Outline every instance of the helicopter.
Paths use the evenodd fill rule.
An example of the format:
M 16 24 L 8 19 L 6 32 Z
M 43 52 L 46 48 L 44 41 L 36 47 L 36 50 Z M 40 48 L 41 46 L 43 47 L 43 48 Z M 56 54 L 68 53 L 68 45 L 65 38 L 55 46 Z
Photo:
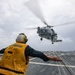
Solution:
M 46 26 L 42 27 L 32 28 L 26 28 L 29 29 L 33 29 L 31 30 L 37 29 L 37 34 L 39 35 L 41 42 L 43 39 L 44 38 L 48 40 L 51 40 L 52 44 L 54 44 L 54 42 L 62 42 L 62 40 L 58 40 L 58 35 L 57 34 L 52 27 L 54 26 L 47 25 L 47 23 L 43 21 Z
M 38 35 L 41 37 L 40 39 L 42 42 L 43 38 L 50 40 L 51 40 L 52 44 L 54 44 L 54 42 L 62 42 L 62 40 L 58 40 L 57 37 L 58 37 L 57 33 L 55 33 L 54 29 L 49 26 L 45 26 L 47 27 L 38 27 L 37 30 Z

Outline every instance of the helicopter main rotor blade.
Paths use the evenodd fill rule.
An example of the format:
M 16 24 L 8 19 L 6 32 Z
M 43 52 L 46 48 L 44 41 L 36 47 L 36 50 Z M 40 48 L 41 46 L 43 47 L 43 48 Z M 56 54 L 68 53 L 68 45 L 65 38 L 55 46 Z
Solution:
M 69 25 L 70 24 L 73 23 L 73 22 L 67 22 L 67 23 L 59 24 L 59 25 L 53 25 L 53 26 L 48 25 L 47 22 L 45 20 L 39 4 L 37 0 L 31 0 L 23 4 L 26 5 L 35 14 L 36 17 L 38 17 L 45 25 L 49 27 L 58 27 L 58 26 L 65 26 L 65 25 Z M 32 28 L 32 29 L 35 29 L 35 28 Z M 75 21 L 74 22 L 75 22 Z
M 44 18 L 40 8 L 39 4 L 37 0 L 31 0 L 25 3 L 25 4 L 36 16 L 42 20 L 44 20 Z
M 75 21 L 72 21 L 64 23 L 58 25 L 54 25 L 53 27 L 64 26 L 69 25 L 73 23 L 75 23 Z
M 30 30 L 36 30 L 38 28 L 25 28 L 23 29 Z
M 42 12 L 39 4 L 37 0 L 31 0 L 25 3 L 25 4 L 35 15 L 36 16 L 46 25 L 49 26 L 46 22 L 45 20 Z M 50 27 L 51 27 L 51 26 L 50 25 Z

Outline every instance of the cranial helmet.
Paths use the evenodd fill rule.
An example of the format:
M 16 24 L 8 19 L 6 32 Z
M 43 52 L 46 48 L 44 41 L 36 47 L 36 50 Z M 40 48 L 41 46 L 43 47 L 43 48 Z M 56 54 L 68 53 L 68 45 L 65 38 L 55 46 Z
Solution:
M 21 43 L 26 43 L 28 41 L 27 37 L 24 33 L 20 33 L 16 39 L 16 42 Z

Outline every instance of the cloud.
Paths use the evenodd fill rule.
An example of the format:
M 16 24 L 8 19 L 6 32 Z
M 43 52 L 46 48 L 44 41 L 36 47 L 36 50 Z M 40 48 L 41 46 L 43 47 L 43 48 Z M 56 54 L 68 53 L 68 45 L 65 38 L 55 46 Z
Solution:
M 52 45 L 50 40 L 44 39 L 42 40 L 44 41 L 40 41 L 40 38 L 37 33 L 37 30 L 34 30 L 30 31 L 23 29 L 26 27 L 32 27 L 45 26 L 41 20 L 39 20 L 44 18 L 47 23 L 51 25 L 60 25 L 60 24 L 68 22 L 73 21 L 75 20 L 75 8 L 74 10 L 75 5 L 74 1 L 62 0 L 38 0 L 39 5 L 40 9 L 37 13 L 39 15 L 35 16 L 36 15 L 23 4 L 29 0 L 1 0 L 0 3 L 0 34 L 2 38 L 0 38 L 0 48 L 2 48 L 7 46 L 13 43 L 14 41 L 15 43 L 15 39 L 20 32 L 24 32 L 28 37 L 29 40 L 27 44 L 28 44 L 34 48 L 38 50 L 63 50 L 67 50 L 71 49 L 69 50 L 75 49 L 74 47 L 75 35 L 74 36 L 75 29 L 74 22 L 69 25 L 56 27 L 54 29 L 58 35 L 59 38 L 64 40 L 62 41 L 64 42 L 58 43 L 54 43 L 56 44 Z M 37 9 L 36 6 L 35 9 Z M 43 13 L 43 17 L 42 15 Z

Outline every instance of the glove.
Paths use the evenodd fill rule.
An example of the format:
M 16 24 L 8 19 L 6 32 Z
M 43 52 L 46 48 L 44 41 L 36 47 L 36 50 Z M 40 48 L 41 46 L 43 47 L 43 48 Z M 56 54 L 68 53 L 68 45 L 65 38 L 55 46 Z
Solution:
M 50 60 L 55 61 L 62 61 L 59 57 L 55 56 L 47 56 Z

